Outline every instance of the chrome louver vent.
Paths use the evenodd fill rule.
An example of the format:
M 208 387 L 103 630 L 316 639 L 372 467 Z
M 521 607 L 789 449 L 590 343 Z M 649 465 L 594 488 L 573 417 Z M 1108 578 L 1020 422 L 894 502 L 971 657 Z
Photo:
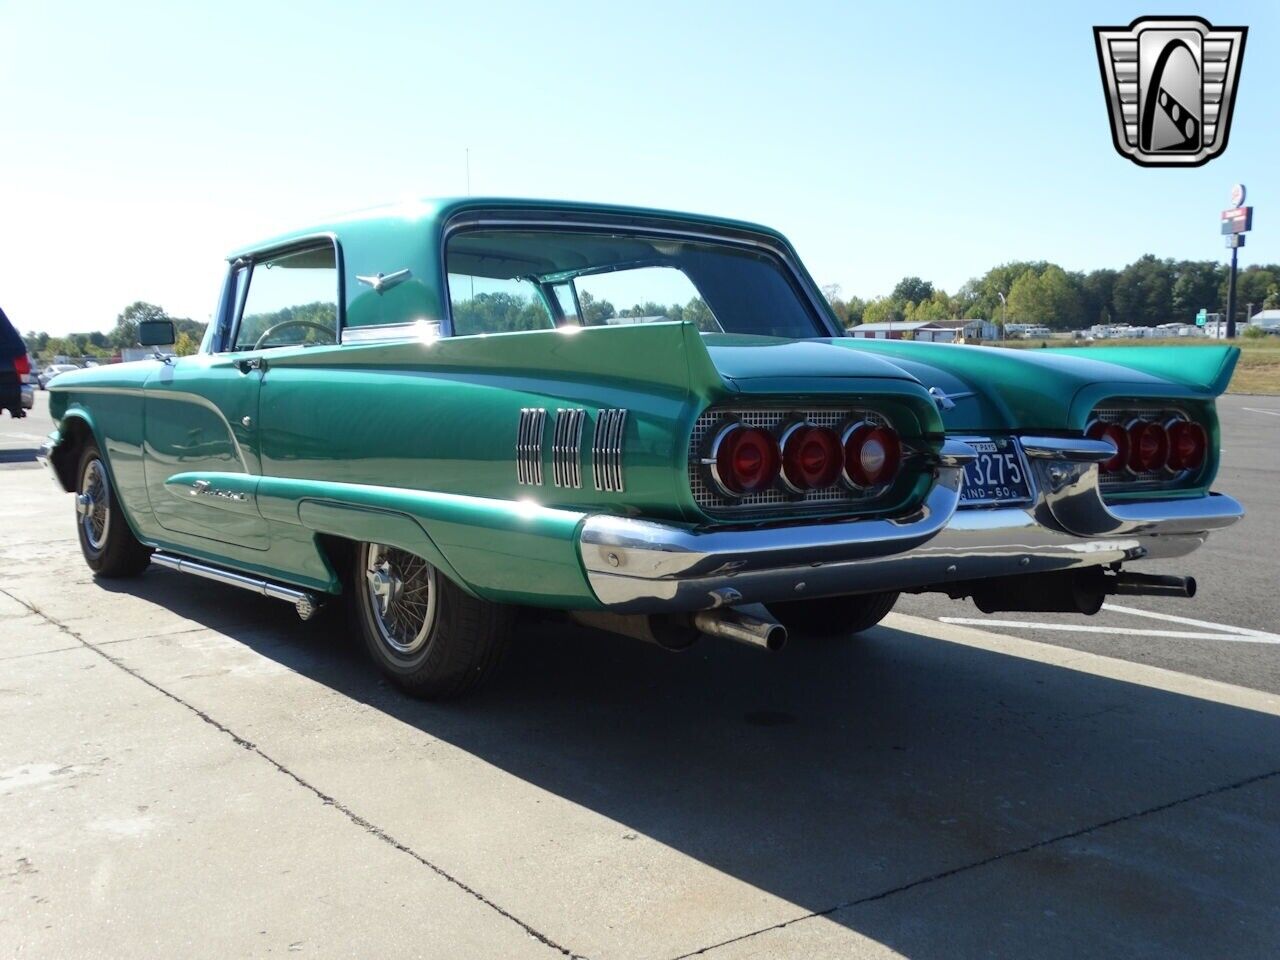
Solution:
M 580 488 L 582 484 L 581 473 L 581 442 L 586 410 L 579 409 L 557 409 L 554 427 L 552 452 L 553 462 L 553 478 L 556 487 Z
M 542 408 L 521 408 L 516 443 L 516 464 L 518 484 L 541 485 L 543 481 L 542 460 L 543 439 L 546 419 L 546 410 Z
M 592 446 L 593 476 L 595 488 L 600 491 L 623 492 L 624 487 L 622 457 L 624 429 L 628 411 L 624 409 L 602 409 L 597 412 Z

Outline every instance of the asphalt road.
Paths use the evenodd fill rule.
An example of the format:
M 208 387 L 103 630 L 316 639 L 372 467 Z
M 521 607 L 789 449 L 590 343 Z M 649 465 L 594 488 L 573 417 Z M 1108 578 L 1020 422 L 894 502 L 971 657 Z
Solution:
M 1181 560 L 1133 564 L 1132 570 L 1195 576 L 1199 588 L 1194 599 L 1116 597 L 1098 616 L 1006 613 L 984 615 L 968 601 L 953 601 L 940 594 L 905 596 L 896 609 L 922 617 L 962 619 L 984 628 L 1274 692 L 1280 692 L 1280 397 L 1227 395 L 1218 402 L 1223 434 L 1222 466 L 1215 487 L 1244 502 L 1248 515 L 1239 525 L 1215 535 L 1200 550 Z M 1202 621 L 1196 624 L 1152 618 L 1131 610 Z M 1054 628 L 990 626 L 994 622 L 1053 624 Z M 1230 631 L 1235 627 L 1267 635 L 1253 638 Z M 1161 634 L 1212 634 L 1216 636 L 1166 636 Z
M 1275 630 L 1274 434 L 1277 400 L 1226 399 L 1226 489 L 1244 498 L 1252 515 L 1177 570 L 1201 577 L 1203 596 L 1175 607 L 1207 628 L 1112 612 L 1088 622 L 1113 632 L 1086 635 L 1041 628 L 977 629 L 938 618 L 981 618 L 970 605 L 913 598 L 857 643 L 795 643 L 776 657 L 710 639 L 684 656 L 578 629 L 525 626 L 498 681 L 477 699 L 454 705 L 419 704 L 387 687 L 340 628 L 300 623 L 286 605 L 155 568 L 134 581 L 95 583 L 77 553 L 70 502 L 30 459 L 48 420 L 0 421 L 0 957 L 268 956 L 705 958 L 792 957 L 1275 957 L 1280 942 L 1280 717 L 1275 644 L 1258 636 L 1203 640 L 1122 632 L 1225 633 L 1224 627 Z M 1135 599 L 1125 605 L 1159 614 L 1176 608 Z

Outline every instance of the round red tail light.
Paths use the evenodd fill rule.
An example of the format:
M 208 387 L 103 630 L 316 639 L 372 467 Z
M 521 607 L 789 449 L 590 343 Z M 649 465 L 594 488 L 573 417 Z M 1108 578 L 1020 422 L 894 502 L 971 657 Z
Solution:
M 1129 457 L 1129 434 L 1121 424 L 1099 420 L 1090 424 L 1086 431 L 1086 436 L 1092 439 L 1109 441 L 1116 449 L 1115 455 L 1108 460 L 1100 464 L 1101 471 L 1105 473 L 1112 473 L 1122 470 L 1128 461 Z
M 782 463 L 781 474 L 786 486 L 795 492 L 830 487 L 837 481 L 843 466 L 843 452 L 840 438 L 833 429 L 800 422 L 785 430 L 782 435 Z
M 1129 456 L 1128 466 L 1134 473 L 1142 473 L 1162 468 L 1167 463 L 1169 454 L 1169 438 L 1163 426 L 1154 422 L 1138 419 L 1128 423 Z
M 890 428 L 862 422 L 848 428 L 844 435 L 844 476 L 849 483 L 856 487 L 874 487 L 889 483 L 896 475 L 901 464 L 901 446 L 897 433 Z
M 1194 470 L 1203 464 L 1207 451 L 1207 435 L 1205 430 L 1200 424 L 1184 420 L 1172 420 L 1166 426 L 1168 441 L 1168 466 L 1172 471 Z
M 772 485 L 779 473 L 780 455 L 777 443 L 771 434 L 761 429 L 744 427 L 740 424 L 731 424 L 723 429 L 716 439 L 714 447 L 712 471 L 717 484 L 730 495 L 737 496 L 762 490 Z

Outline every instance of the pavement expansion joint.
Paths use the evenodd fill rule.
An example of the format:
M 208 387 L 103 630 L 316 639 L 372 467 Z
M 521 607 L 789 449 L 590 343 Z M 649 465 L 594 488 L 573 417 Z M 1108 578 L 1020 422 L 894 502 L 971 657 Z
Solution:
M 553 940 L 411 848 L 334 797 L 327 794 L 268 754 L 259 747 L 207 713 L 101 649 L 62 622 L 44 612 L 36 605 L 0 586 L 0 593 L 17 602 L 117 668 L 178 704 L 229 738 L 238 746 L 254 754 L 312 794 L 324 804 L 340 812 L 352 823 L 381 841 L 409 856 L 445 880 L 520 928 L 529 936 L 572 960 L 587 960 Z
M 1209 788 L 1183 797 L 1099 822 L 1082 828 L 1037 841 L 966 864 L 945 870 L 863 897 L 846 901 L 765 927 L 680 955 L 672 960 L 684 960 L 767 933 L 789 927 L 797 923 L 833 914 L 842 910 L 878 901 L 1065 841 L 1082 837 L 1117 825 L 1157 814 L 1197 801 L 1257 784 L 1280 776 L 1280 768 L 1244 778 L 1230 783 Z

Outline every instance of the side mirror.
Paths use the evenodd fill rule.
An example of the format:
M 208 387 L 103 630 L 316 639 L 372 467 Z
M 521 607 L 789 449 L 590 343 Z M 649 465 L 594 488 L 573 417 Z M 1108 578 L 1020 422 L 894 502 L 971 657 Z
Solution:
M 145 320 L 138 323 L 138 340 L 141 346 L 166 346 L 176 343 L 175 324 L 169 320 Z

